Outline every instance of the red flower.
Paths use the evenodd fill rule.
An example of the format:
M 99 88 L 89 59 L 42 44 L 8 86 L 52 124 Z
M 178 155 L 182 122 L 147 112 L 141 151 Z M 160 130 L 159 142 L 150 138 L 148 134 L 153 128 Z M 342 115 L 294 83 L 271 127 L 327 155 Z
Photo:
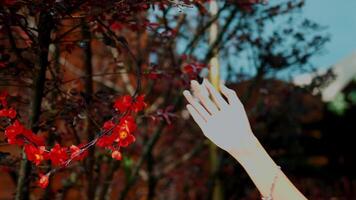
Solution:
M 41 146 L 38 148 L 31 144 L 28 144 L 24 146 L 24 151 L 27 157 L 27 159 L 33 162 L 38 166 L 46 157 L 46 151 L 44 146 Z
M 124 147 L 126 147 L 132 143 L 135 142 L 136 138 L 131 134 L 125 130 L 120 130 L 119 132 L 119 136 L 116 141 L 117 141 L 119 146 Z
M 135 102 L 133 104 L 132 109 L 134 112 L 138 112 L 144 109 L 147 105 L 144 101 L 144 95 L 139 95 L 135 100 Z
M 105 131 L 107 131 L 111 129 L 117 125 L 112 121 L 110 120 L 108 121 L 106 121 L 103 125 L 104 132 Z
M 12 125 L 8 126 L 5 130 L 5 135 L 9 144 L 16 144 L 21 146 L 26 142 L 32 143 L 38 146 L 44 146 L 45 143 L 44 138 L 41 137 L 36 135 L 30 130 L 26 129 L 17 119 Z
M 114 134 L 117 132 L 112 131 L 111 133 L 107 133 L 107 135 L 104 135 L 99 138 L 96 144 L 96 146 L 103 147 L 111 146 L 113 144 L 117 137 L 117 134 Z
M 114 104 L 114 108 L 119 111 L 122 112 L 126 111 L 131 105 L 132 103 L 132 97 L 129 95 L 124 95 L 126 96 L 121 97 L 116 100 Z
M 83 146 L 83 144 L 80 144 L 79 147 L 75 145 L 71 145 L 70 148 L 71 153 L 70 157 L 71 159 L 79 161 L 84 159 L 88 154 L 89 153 L 85 150 L 81 150 L 83 149 L 79 148 Z
M 7 107 L 7 103 L 6 99 L 8 95 L 7 91 L 4 91 L 0 93 L 0 103 L 3 107 Z
M 32 143 L 37 145 L 38 146 L 43 146 L 45 145 L 45 141 L 44 138 L 35 134 L 30 130 L 24 128 L 22 134 L 28 141 Z
M 196 62 L 188 64 L 183 67 L 183 73 L 187 74 L 188 76 L 192 78 L 193 77 L 197 76 L 204 67 L 206 67 L 206 65 L 199 63 Z
M 121 160 L 122 159 L 122 155 L 118 150 L 114 150 L 111 155 L 112 157 L 113 158 L 117 160 Z
M 7 109 L 1 109 L 0 112 L 0 117 L 5 117 L 13 119 L 16 117 L 17 113 L 15 109 L 11 108 Z
M 67 150 L 65 147 L 62 147 L 57 143 L 51 150 L 49 154 L 49 157 L 52 162 L 52 164 L 57 166 L 59 165 L 63 165 L 66 160 L 68 159 Z
M 131 133 L 135 131 L 137 127 L 133 117 L 131 116 L 126 116 L 121 119 L 118 126 L 116 127 L 115 128 L 114 132 L 116 132 L 118 136 L 116 140 L 114 141 L 118 142 L 118 145 L 122 147 L 126 147 L 132 143 L 135 142 L 136 139 Z
M 135 138 L 131 133 L 135 131 L 137 127 L 134 120 L 132 116 L 126 116 L 122 118 L 121 119 L 118 125 L 114 124 L 112 121 L 108 121 L 104 123 L 103 127 L 104 131 L 108 131 L 108 130 L 112 129 L 112 132 L 109 132 L 99 138 L 96 144 L 97 146 L 102 147 L 108 147 L 112 146 L 114 142 L 117 142 L 119 146 L 125 147 L 134 142 Z
M 130 95 L 126 95 L 124 96 L 119 98 L 115 101 L 114 106 L 115 110 L 122 112 L 123 112 L 130 109 L 131 110 L 135 112 L 138 112 L 142 110 L 146 107 L 146 103 L 144 101 L 144 95 L 138 95 L 134 101 Z
M 131 133 L 135 131 L 137 127 L 137 126 L 133 117 L 131 116 L 126 116 L 122 118 L 121 119 L 118 126 L 115 128 L 118 132 L 119 131 L 123 128 L 128 132 Z
M 49 176 L 48 174 L 42 175 L 44 174 L 39 174 L 39 180 L 37 184 L 38 184 L 38 186 L 44 189 L 48 186 L 49 182 Z
M 114 131 L 111 130 L 112 129 L 117 125 L 112 121 L 111 120 L 107 121 L 106 121 L 103 126 L 103 135 L 98 140 L 96 144 L 96 146 L 103 147 L 111 146 L 114 142 L 117 137 L 117 133 L 116 135 Z M 111 131 L 109 131 L 110 129 Z
M 7 138 L 7 142 L 10 144 L 16 144 L 22 146 L 24 143 L 24 139 L 25 138 L 21 137 L 22 133 L 23 132 L 25 128 L 22 126 L 18 120 L 16 120 L 12 125 L 8 126 L 5 130 L 5 135 Z

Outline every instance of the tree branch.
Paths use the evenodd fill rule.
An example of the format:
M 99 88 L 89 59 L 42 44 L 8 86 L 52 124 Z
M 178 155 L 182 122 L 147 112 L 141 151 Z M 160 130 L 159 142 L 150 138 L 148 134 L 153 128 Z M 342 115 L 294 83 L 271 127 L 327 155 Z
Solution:
M 30 117 L 30 125 L 33 132 L 37 132 L 38 128 L 38 122 L 40 117 L 41 111 L 41 104 L 42 102 L 45 83 L 46 70 L 49 63 L 48 58 L 50 39 L 51 32 L 53 28 L 54 23 L 51 14 L 44 12 L 40 13 L 39 22 L 39 31 L 38 35 L 39 49 L 39 64 L 35 68 L 37 74 L 34 81 L 34 92 L 32 98 L 32 105 Z M 30 178 L 31 166 L 29 162 L 26 158 L 25 152 L 22 152 L 22 159 L 20 165 L 19 174 L 17 184 L 15 200 L 29 200 L 29 186 Z

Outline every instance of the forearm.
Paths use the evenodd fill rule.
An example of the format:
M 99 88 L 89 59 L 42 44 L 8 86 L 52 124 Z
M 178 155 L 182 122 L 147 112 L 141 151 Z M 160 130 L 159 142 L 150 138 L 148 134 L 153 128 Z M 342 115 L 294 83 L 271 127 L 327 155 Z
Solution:
M 253 135 L 253 139 L 251 139 L 251 149 L 243 153 L 232 150 L 228 152 L 243 166 L 243 167 L 249 175 L 252 180 L 262 195 L 263 196 L 267 196 L 272 195 L 273 200 L 284 200 L 289 199 L 302 200 L 306 199 L 290 181 L 280 169 L 276 163 L 272 159 L 265 150 L 257 139 Z M 271 192 L 272 186 L 274 182 L 274 187 L 272 193 Z

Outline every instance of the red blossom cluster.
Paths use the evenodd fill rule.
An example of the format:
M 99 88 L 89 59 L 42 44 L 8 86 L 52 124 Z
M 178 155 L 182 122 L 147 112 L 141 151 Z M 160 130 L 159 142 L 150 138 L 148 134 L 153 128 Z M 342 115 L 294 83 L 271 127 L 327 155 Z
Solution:
M 129 95 L 125 95 L 125 96 L 119 98 L 115 101 L 114 105 L 114 109 L 117 111 L 123 112 L 127 110 L 129 111 L 131 110 L 135 112 L 138 112 L 142 110 L 146 107 L 146 103 L 144 101 L 144 95 L 138 95 L 135 100 Z
M 84 159 L 88 154 L 87 150 L 90 146 L 91 141 L 86 144 L 72 145 L 69 147 L 64 147 L 57 143 L 49 150 L 46 149 L 44 138 L 35 134 L 24 126 L 17 118 L 17 111 L 13 108 L 8 108 L 7 99 L 8 93 L 3 91 L 0 95 L 0 118 L 8 118 L 10 122 L 8 126 L 5 129 L 5 136 L 9 144 L 15 144 L 24 148 L 24 151 L 28 160 L 39 166 L 44 160 L 50 160 L 52 165 L 58 167 L 65 167 L 73 160 L 79 161 Z M 93 142 L 96 146 L 108 149 L 112 152 L 111 157 L 117 160 L 121 160 L 122 156 L 120 151 L 120 147 L 126 147 L 136 141 L 133 133 L 137 127 L 133 116 L 128 114 L 133 112 L 136 113 L 144 109 L 147 105 L 144 101 L 144 95 L 138 95 L 134 100 L 130 95 L 126 95 L 117 99 L 114 104 L 114 109 L 124 115 L 115 123 L 113 119 L 107 121 L 103 124 L 102 131 Z M 46 174 L 40 174 L 38 184 L 42 188 L 47 187 L 49 178 L 51 171 Z
M 5 129 L 5 135 L 9 144 L 15 144 L 20 146 L 27 145 L 31 144 L 37 146 L 43 146 L 45 142 L 44 143 L 44 138 L 36 135 L 30 130 L 25 128 L 17 119 L 14 122 Z M 0 117 L 7 117 L 5 116 L 4 116 L 0 115 Z
M 207 65 L 199 62 L 194 59 L 195 58 L 191 58 L 188 56 L 184 55 L 183 54 L 182 59 L 187 62 L 182 68 L 182 72 L 188 76 L 190 80 L 191 79 L 195 79 L 203 69 L 208 67 Z
M 183 66 L 183 72 L 187 74 L 190 77 L 195 78 L 204 67 L 206 67 L 206 65 L 204 64 L 198 63 L 194 62 L 196 63 L 190 63 Z

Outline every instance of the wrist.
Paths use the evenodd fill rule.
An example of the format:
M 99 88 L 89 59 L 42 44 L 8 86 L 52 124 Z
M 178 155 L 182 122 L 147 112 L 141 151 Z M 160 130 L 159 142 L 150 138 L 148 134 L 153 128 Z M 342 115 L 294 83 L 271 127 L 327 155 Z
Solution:
M 245 168 L 247 166 L 245 165 L 258 164 L 268 164 L 273 165 L 274 162 L 262 145 L 255 136 L 254 136 L 244 154 L 241 154 L 241 155 L 238 160 Z
M 250 176 L 252 180 L 259 189 L 262 196 L 267 196 L 271 195 L 272 182 L 274 185 L 276 174 L 280 171 L 280 167 L 276 164 L 256 138 L 256 142 L 250 146 L 255 148 L 249 149 L 248 153 L 243 154 L 245 155 L 240 156 L 236 159 L 242 166 Z
M 257 155 L 261 150 L 261 145 L 257 138 L 256 138 L 252 132 L 250 134 L 246 134 L 248 135 L 241 141 L 241 138 L 238 146 L 234 146 L 227 150 L 228 153 L 233 156 L 236 160 L 240 162 L 244 160 L 249 159 L 253 156 Z

